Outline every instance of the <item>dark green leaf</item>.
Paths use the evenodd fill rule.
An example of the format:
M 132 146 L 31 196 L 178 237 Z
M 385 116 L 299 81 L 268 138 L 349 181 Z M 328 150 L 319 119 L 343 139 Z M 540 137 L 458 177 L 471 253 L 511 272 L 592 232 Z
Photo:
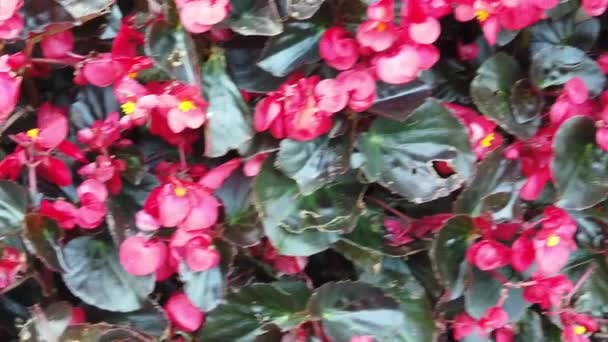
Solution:
M 279 77 L 285 76 L 305 65 L 317 62 L 320 58 L 318 51 L 318 44 L 325 28 L 314 20 L 309 21 L 297 22 L 290 22 L 285 24 L 284 32 L 277 36 L 270 39 L 261 55 L 257 65 L 273 75 Z
M 586 117 L 573 117 L 561 125 L 554 139 L 553 148 L 555 155 L 551 167 L 552 167 L 554 184 L 557 189 L 559 199 L 555 204 L 563 208 L 580 210 L 590 207 L 600 202 L 608 197 L 608 175 L 605 171 L 608 165 L 608 154 L 595 145 L 595 126 L 594 121 Z
M 38 305 L 34 305 L 30 310 L 33 318 L 24 326 L 20 333 L 20 341 L 43 342 L 52 342 L 59 341 L 64 332 L 67 328 L 72 317 L 71 305 L 66 302 L 56 302 L 43 309 Z
M 251 123 L 251 113 L 240 92 L 226 72 L 226 62 L 223 51 L 217 49 L 203 66 L 203 88 L 209 104 L 207 111 L 207 118 L 205 140 L 205 156 L 210 157 L 216 157 L 223 156 L 231 150 L 240 148 L 251 140 L 254 134 Z
M 600 21 L 594 18 L 586 17 L 581 20 L 577 17 L 575 12 L 565 17 L 557 19 L 551 18 L 540 22 L 531 27 L 530 32 L 530 52 L 534 54 L 548 47 L 564 45 L 568 45 L 585 50 L 591 49 L 599 34 L 600 30 Z
M 240 171 L 235 171 L 222 185 L 219 189 L 215 191 L 215 195 L 221 199 L 224 209 L 229 218 L 232 218 L 240 215 L 248 210 L 251 194 L 251 178 L 246 176 Z
M 469 104 L 472 102 L 469 94 L 469 87 L 473 77 L 472 73 L 464 64 L 457 60 L 448 58 L 442 59 L 430 70 L 426 71 L 421 74 L 421 79 L 426 83 L 431 85 L 434 90 L 433 95 L 437 98 L 447 102 L 457 102 L 463 104 Z
M 334 180 L 336 176 L 347 171 L 348 167 L 348 161 L 344 160 L 348 154 L 348 148 L 347 143 L 343 137 L 331 139 L 327 134 L 314 140 L 305 142 L 300 142 L 288 139 L 282 139 L 276 161 L 276 167 L 289 177 L 297 182 L 300 190 L 302 194 L 308 195 Z
M 59 31 L 66 30 L 107 13 L 114 2 L 113 0 L 88 0 L 85 2 L 78 0 L 29 0 L 24 2 L 23 10 L 25 22 L 25 28 L 28 33 L 42 33 L 52 24 L 53 30 Z
M 479 270 L 475 267 L 471 267 L 472 271 L 471 284 L 464 292 L 465 306 L 467 313 L 476 319 L 483 317 L 487 309 L 496 305 L 501 294 L 502 284 L 494 278 L 490 273 Z
M 32 213 L 27 215 L 25 221 L 26 223 L 24 227 L 23 236 L 24 243 L 28 250 L 42 261 L 50 269 L 58 272 L 62 270 L 58 255 L 61 251 L 59 243 L 59 240 L 63 238 L 63 230 L 60 229 L 55 222 Z
M 425 290 L 416 280 L 409 270 L 407 266 L 402 260 L 396 259 L 385 259 L 382 269 L 379 274 L 366 273 L 359 280 L 370 283 L 383 289 L 385 293 L 399 302 L 401 311 L 403 312 L 404 324 L 399 333 L 398 341 L 415 342 L 432 341 L 435 334 L 435 329 L 432 306 L 427 297 Z
M 206 312 L 212 310 L 221 302 L 224 292 L 224 277 L 219 266 L 213 268 L 205 271 L 191 271 L 183 261 L 179 267 L 179 275 L 181 280 L 184 284 L 184 290 L 190 301 L 202 311 Z
M 464 279 L 467 263 L 465 259 L 466 251 L 471 244 L 475 236 L 475 228 L 471 218 L 464 216 L 455 216 L 448 221 L 440 231 L 433 243 L 431 251 L 431 258 L 433 262 L 433 267 L 440 280 L 449 291 L 449 298 L 454 299 L 460 297 L 464 289 Z
M 305 306 L 310 294 L 304 283 L 297 282 L 289 283 L 252 284 L 230 292 L 226 297 L 225 302 L 207 314 L 205 325 L 198 337 L 200 341 L 211 342 L 246 342 L 253 341 L 255 337 L 262 334 L 271 326 L 276 326 L 283 330 L 289 329 L 294 327 L 306 319 Z
M 27 190 L 23 187 L 11 181 L 4 180 L 0 180 L 0 236 L 6 233 L 10 233 L 21 228 L 24 222 L 26 207 L 27 209 L 28 199 Z
M 321 319 L 325 333 L 334 341 L 347 341 L 354 336 L 369 335 L 373 336 L 375 340 L 381 341 L 390 340 L 400 335 L 405 325 L 405 319 L 396 300 L 386 295 L 380 288 L 361 282 L 332 282 L 325 284 L 316 290 L 310 300 L 308 307 L 309 312 L 317 318 Z M 399 339 L 395 341 L 406 341 Z
M 274 0 L 231 0 L 231 6 L 230 17 L 227 22 L 232 30 L 240 34 L 245 35 L 272 36 L 280 34 L 283 30 L 283 26 L 276 4 Z
M 120 107 L 114 95 L 111 87 L 101 88 L 89 85 L 88 86 L 80 87 L 76 97 L 76 101 L 70 106 L 70 123 L 78 129 L 88 128 L 97 120 L 103 120 L 110 113 L 120 111 Z
M 465 129 L 437 100 L 429 100 L 413 112 L 406 121 L 401 123 L 381 118 L 375 120 L 369 131 L 360 135 L 356 146 L 366 159 L 362 169 L 368 179 L 378 183 L 416 203 L 428 202 L 447 195 L 461 186 L 471 176 L 474 159 Z M 447 161 L 457 173 L 446 178 L 440 177 L 433 167 L 433 161 Z
M 146 37 L 144 46 L 146 55 L 154 60 L 156 66 L 174 78 L 187 84 L 200 85 L 200 77 L 199 58 L 197 54 L 194 42 L 189 34 L 180 28 L 175 28 L 165 21 L 155 21 L 146 29 Z
M 468 214 L 474 217 L 479 216 L 489 210 L 493 212 L 493 218 L 498 221 L 512 219 L 520 216 L 521 210 L 521 201 L 519 198 L 519 189 L 523 178 L 521 174 L 518 161 L 509 160 L 503 157 L 503 149 L 498 149 L 489 154 L 478 166 L 476 173 L 470 184 L 459 196 L 454 205 L 454 211 L 459 213 Z M 504 200 L 497 203 L 496 200 L 501 199 L 499 195 L 503 195 Z
M 65 283 L 72 293 L 86 303 L 108 311 L 126 312 L 136 310 L 141 308 L 154 288 L 154 275 L 142 277 L 132 276 L 123 269 L 119 261 L 117 248 L 112 245 L 89 236 L 83 236 L 72 240 L 63 248 L 63 255 L 62 266 L 65 271 L 62 275 Z
M 111 312 L 88 306 L 85 309 L 87 322 L 104 322 L 118 326 L 131 327 L 149 335 L 159 337 L 168 335 L 169 323 L 168 319 L 162 308 L 155 303 L 148 301 L 141 309 L 129 312 Z
M 131 329 L 127 327 L 120 327 L 103 323 L 96 324 L 80 324 L 70 326 L 61 337 L 60 341 L 98 342 L 114 342 L 118 341 L 141 342 L 150 342 L 155 341 L 153 338 Z
M 289 16 L 298 20 L 302 20 L 311 18 L 319 9 L 325 0 L 279 0 L 285 4 L 283 5 L 286 11 Z
M 578 291 L 576 295 L 575 307 L 577 311 L 591 313 L 592 315 L 601 317 L 608 312 L 608 266 L 605 261 L 601 257 L 590 259 L 593 261 L 579 266 L 579 270 L 572 270 L 577 271 L 576 278 L 570 278 L 574 281 L 579 278 L 587 270 L 591 267 L 593 267 L 593 271 L 588 279 L 586 280 Z
M 432 93 L 432 87 L 428 84 L 419 80 L 415 80 L 403 85 L 392 85 L 380 82 L 377 85 L 376 98 L 373 105 L 368 111 L 374 114 L 400 121 L 406 120 L 412 112 L 424 102 Z
M 536 131 L 540 123 L 539 119 L 529 122 L 523 124 L 518 122 L 511 106 L 512 88 L 522 76 L 521 70 L 516 60 L 512 57 L 501 52 L 486 60 L 477 71 L 477 75 L 471 84 L 470 91 L 474 102 L 478 109 L 493 120 L 504 129 L 513 134 L 525 139 L 531 137 Z
M 560 86 L 564 84 L 573 77 L 579 77 L 583 79 L 592 97 L 598 96 L 603 90 L 606 79 L 606 77 L 595 61 L 588 57 L 585 52 L 576 48 L 568 46 L 551 46 L 543 49 L 534 55 L 530 69 L 530 77 L 532 81 L 538 88 L 543 89 L 556 86 Z
M 342 239 L 334 244 L 333 249 L 335 250 L 355 265 L 366 271 L 372 271 L 381 265 L 383 254 L 372 250 L 361 247 L 346 240 Z
M 533 126 L 537 123 L 533 122 L 540 117 L 544 103 L 544 99 L 533 91 L 527 79 L 523 79 L 516 82 L 511 89 L 511 107 L 515 121 L 519 124 L 525 124 L 530 122 Z

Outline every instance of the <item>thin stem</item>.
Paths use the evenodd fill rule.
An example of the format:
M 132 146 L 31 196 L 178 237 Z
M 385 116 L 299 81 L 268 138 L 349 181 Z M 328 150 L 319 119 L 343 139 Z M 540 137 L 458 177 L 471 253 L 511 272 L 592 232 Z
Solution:
M 567 298 L 567 302 L 570 302 L 575 293 L 577 292 L 584 283 L 592 274 L 595 270 L 597 266 L 593 265 L 586 270 L 584 274 L 580 277 L 575 285 L 568 295 Z
M 320 321 L 315 320 L 311 322 L 315 335 L 322 341 L 324 342 L 328 340 L 323 331 L 321 326 Z
M 57 65 L 68 66 L 72 66 L 76 64 L 76 63 L 59 59 L 43 58 L 32 58 L 29 60 L 33 63 L 44 64 Z
M 28 185 L 31 199 L 33 202 L 37 202 L 38 193 L 37 182 L 36 167 L 32 161 L 30 160 L 27 165 L 28 171 Z
M 26 114 L 29 110 L 28 108 L 21 108 L 16 112 L 11 115 L 0 128 L 0 136 L 18 120 Z
M 406 221 L 410 221 L 412 219 L 408 217 L 408 216 L 396 209 L 392 207 L 383 201 L 374 197 L 368 196 L 366 196 L 366 199 L 380 206 L 387 211 L 388 211 L 400 218 Z
M 182 171 L 187 169 L 187 163 L 185 151 L 182 144 L 181 146 L 180 144 L 179 149 L 180 167 Z

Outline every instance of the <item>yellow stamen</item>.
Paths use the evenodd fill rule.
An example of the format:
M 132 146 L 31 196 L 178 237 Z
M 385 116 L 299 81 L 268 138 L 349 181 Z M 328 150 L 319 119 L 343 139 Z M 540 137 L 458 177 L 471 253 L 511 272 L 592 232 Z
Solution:
M 191 110 L 196 109 L 196 108 L 195 104 L 191 101 L 183 101 L 179 103 L 178 109 L 183 112 L 188 112 Z
M 489 18 L 490 14 L 488 11 L 484 10 L 477 10 L 476 12 L 475 10 L 475 15 L 478 21 L 483 23 L 484 22 Z
M 121 108 L 123 112 L 127 115 L 133 114 L 134 113 L 136 108 L 136 104 L 132 101 L 129 101 L 121 105 Z
M 576 325 L 574 328 L 574 333 L 577 335 L 582 335 L 586 333 L 587 331 L 587 330 L 584 326 L 580 325 Z
M 37 138 L 39 134 L 39 130 L 38 128 L 34 128 L 27 131 L 26 134 L 27 136 L 33 139 L 35 139 Z
M 380 32 L 384 32 L 387 28 L 387 24 L 383 22 L 379 22 L 376 27 L 376 31 L 382 33 Z
M 560 237 L 556 235 L 551 235 L 547 238 L 546 242 L 546 246 L 550 247 L 554 247 L 558 245 L 560 242 Z
M 495 133 L 490 133 L 484 137 L 480 142 L 480 145 L 485 148 L 486 148 L 490 147 L 492 143 L 495 139 Z
M 176 196 L 181 197 L 185 196 L 187 193 L 187 192 L 186 188 L 179 186 L 175 188 L 174 192 Z
M 132 72 L 128 74 L 128 77 L 132 79 L 135 79 L 136 78 L 138 74 L 136 72 Z

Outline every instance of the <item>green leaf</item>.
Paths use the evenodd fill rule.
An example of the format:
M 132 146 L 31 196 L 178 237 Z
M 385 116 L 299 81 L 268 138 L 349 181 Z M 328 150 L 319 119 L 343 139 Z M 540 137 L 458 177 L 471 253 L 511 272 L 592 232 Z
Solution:
M 132 276 L 123 269 L 119 261 L 117 248 L 107 243 L 90 236 L 82 236 L 72 240 L 63 248 L 63 255 L 62 266 L 65 271 L 62 275 L 65 283 L 72 293 L 86 303 L 108 311 L 128 312 L 142 308 L 148 296 L 154 289 L 154 275 L 142 277 Z
M 397 259 L 384 259 L 383 268 L 378 274 L 366 273 L 360 277 L 361 281 L 367 282 L 383 289 L 387 295 L 399 302 L 404 319 L 404 324 L 399 333 L 398 341 L 416 342 L 433 341 L 435 333 L 435 328 L 432 305 L 426 295 L 425 289 L 421 286 L 411 273 L 404 261 Z
M 54 32 L 70 29 L 74 26 L 78 26 L 90 20 L 108 13 L 107 12 L 114 2 L 113 0 L 88 0 L 85 2 L 77 0 L 29 0 L 24 2 L 23 11 L 25 22 L 25 31 L 30 34 L 44 33 L 52 24 Z
M 467 266 L 465 258 L 467 250 L 475 236 L 475 228 L 472 220 L 466 216 L 455 216 L 448 221 L 440 231 L 433 243 L 430 253 L 434 268 L 440 280 L 449 291 L 449 299 L 455 299 L 462 295 L 464 288 L 464 278 Z
M 428 84 L 419 80 L 414 81 L 401 85 L 393 85 L 380 82 L 377 83 L 376 98 L 373 105 L 367 112 L 399 121 L 403 121 L 407 119 L 417 107 L 423 104 L 426 99 L 432 95 L 432 87 Z
M 472 102 L 470 97 L 469 90 L 470 84 L 473 78 L 468 67 L 461 62 L 455 59 L 445 58 L 441 58 L 438 62 L 432 69 L 425 71 L 421 74 L 421 79 L 426 83 L 431 85 L 434 90 L 433 95 L 440 100 L 448 102 L 457 102 L 463 104 L 469 104 Z
M 289 22 L 285 24 L 283 33 L 270 39 L 263 51 L 257 64 L 261 68 L 277 77 L 285 76 L 305 65 L 318 62 L 320 58 L 318 51 L 318 45 L 325 28 L 315 20 L 299 22 Z
M 120 112 L 120 107 L 113 93 L 113 89 L 111 86 L 102 88 L 89 85 L 80 87 L 76 97 L 76 101 L 71 104 L 69 118 L 70 124 L 75 126 L 78 129 L 89 128 L 97 120 L 101 120 L 105 119 L 108 113 L 115 112 Z
M 608 175 L 605 171 L 608 166 L 608 154 L 595 145 L 595 126 L 594 121 L 586 117 L 573 117 L 561 125 L 554 139 L 553 148 L 555 155 L 551 165 L 553 176 L 554 184 L 557 189 L 558 197 L 557 205 L 562 208 L 579 210 L 588 208 L 602 201 L 608 197 Z
M 104 322 L 118 326 L 131 327 L 149 335 L 159 337 L 168 335 L 170 326 L 167 316 L 161 307 L 157 304 L 151 301 L 147 301 L 141 309 L 129 312 L 112 312 L 89 306 L 85 307 L 86 317 L 88 322 Z
M 328 186 L 310 195 L 306 196 L 299 194 L 297 184 L 274 169 L 268 160 L 255 180 L 253 186 L 256 206 L 262 220 L 266 235 L 281 254 L 299 256 L 307 256 L 324 250 L 339 239 L 339 232 L 348 231 L 354 228 L 357 217 L 361 210 L 359 198 L 363 188 L 349 183 L 339 183 Z
M 154 21 L 147 28 L 144 48 L 147 56 L 154 60 L 157 67 L 165 72 L 173 78 L 186 84 L 199 85 L 200 81 L 199 57 L 196 52 L 195 44 L 190 35 L 181 28 L 176 28 L 164 21 Z
M 253 341 L 255 337 L 262 334 L 272 326 L 276 326 L 283 330 L 291 329 L 307 319 L 305 309 L 310 293 L 303 282 L 281 282 L 283 283 L 253 284 L 231 291 L 226 297 L 225 302 L 207 314 L 205 324 L 198 337 L 198 341 L 213 342 L 246 342 Z
M 24 341 L 38 342 L 45 341 L 50 342 L 55 341 L 59 341 L 65 330 L 67 329 L 72 317 L 72 308 L 70 304 L 66 302 L 56 302 L 43 309 L 37 304 L 30 308 L 32 318 L 23 328 L 20 332 L 20 341 Z
M 225 44 L 226 51 L 227 67 L 234 82 L 240 89 L 257 93 L 265 93 L 275 90 L 285 81 L 287 77 L 276 77 L 259 67 L 256 63 L 252 63 L 252 61 L 258 60 L 263 50 L 264 41 L 260 39 L 255 39 L 248 37 L 245 39 L 236 37 L 236 38 Z
M 148 336 L 127 327 L 122 327 L 101 323 L 96 324 L 85 324 L 71 325 L 61 337 L 60 341 L 98 342 L 111 342 L 118 341 L 141 342 L 149 342 L 155 340 Z
M 321 320 L 325 332 L 333 341 L 347 341 L 354 336 L 371 335 L 377 341 L 393 340 L 396 336 L 400 336 L 401 332 L 405 325 L 405 319 L 397 301 L 384 293 L 380 288 L 361 282 L 348 282 L 327 283 L 317 289 L 309 301 L 308 310 L 311 314 Z M 399 339 L 395 341 L 407 341 Z
M 190 301 L 202 311 L 206 312 L 212 310 L 221 302 L 224 292 L 224 278 L 220 266 L 204 271 L 191 271 L 183 261 L 179 267 L 179 273 L 180 279 L 184 284 L 184 290 Z
M 348 167 L 348 161 L 344 159 L 348 157 L 348 148 L 346 138 L 342 137 L 331 139 L 328 134 L 311 141 L 301 142 L 288 139 L 281 140 L 280 149 L 277 155 L 276 163 L 276 167 L 289 177 L 297 182 L 300 190 L 305 195 L 309 195 L 334 180 L 336 176 L 347 171 Z
M 279 0 L 282 2 L 285 9 L 288 15 L 293 18 L 298 20 L 302 20 L 311 18 L 319 9 L 325 0 L 304 0 L 306 1 L 298 0 Z
M 577 270 L 572 270 L 569 274 L 578 273 L 570 279 L 574 281 L 580 277 L 589 267 L 594 267 L 593 271 L 590 276 L 583 284 L 576 294 L 575 307 L 576 311 L 591 313 L 592 315 L 601 317 L 608 312 L 608 266 L 605 261 L 600 257 L 592 257 L 590 261 L 579 266 Z
M 59 242 L 63 237 L 64 231 L 58 227 L 55 222 L 34 213 L 31 213 L 26 216 L 23 234 L 23 240 L 26 247 L 29 251 L 37 257 L 50 269 L 59 272 L 62 270 L 60 260 L 58 256 L 61 252 Z
M 230 18 L 226 21 L 232 30 L 242 35 L 272 36 L 280 34 L 283 30 L 283 25 L 276 4 L 274 0 L 232 0 L 231 5 Z
M 27 190 L 14 182 L 5 180 L 0 180 L 0 236 L 7 233 L 11 233 L 21 228 L 24 222 L 25 214 L 27 208 L 28 200 Z
M 203 88 L 209 104 L 207 111 L 207 118 L 205 140 L 205 157 L 221 157 L 230 151 L 241 147 L 251 140 L 254 134 L 251 122 L 251 113 L 240 92 L 226 73 L 226 61 L 222 51 L 217 49 L 203 66 Z
M 529 83 L 528 79 L 522 79 L 514 83 L 511 89 L 511 107 L 515 121 L 519 124 L 524 124 L 529 123 L 536 126 L 542 111 L 544 104 L 544 100 L 540 95 L 536 94 Z
M 595 61 L 588 57 L 585 52 L 576 48 L 568 46 L 552 46 L 543 49 L 534 55 L 530 69 L 530 77 L 533 83 L 540 89 L 544 89 L 556 86 L 560 86 L 564 84 L 573 77 L 579 77 L 583 79 L 589 91 L 590 96 L 594 97 L 599 95 L 603 90 L 606 79 L 606 77 Z
M 520 342 L 539 341 L 548 342 L 557 342 L 562 341 L 560 331 L 561 330 L 551 323 L 544 324 L 541 315 L 533 311 L 529 310 L 526 314 L 517 324 L 515 328 L 516 332 L 514 342 Z
M 598 19 L 586 16 L 581 18 L 577 17 L 575 13 L 571 14 L 557 20 L 552 18 L 539 22 L 530 28 L 530 50 L 532 54 L 536 53 L 548 47 L 564 45 L 568 45 L 585 50 L 590 50 L 593 46 L 599 35 L 600 31 L 600 22 Z
M 427 202 L 447 195 L 461 186 L 471 175 L 475 157 L 471 151 L 465 128 L 437 100 L 429 100 L 421 106 L 403 123 L 381 118 L 375 120 L 368 132 L 361 134 L 357 141 L 357 147 L 366 159 L 362 169 L 369 181 L 374 181 L 403 196 L 408 200 L 417 203 Z M 440 177 L 433 167 L 433 161 L 446 161 L 451 164 L 456 173 L 446 178 Z
M 512 57 L 501 52 L 496 54 L 484 62 L 478 70 L 477 75 L 471 84 L 470 90 L 474 103 L 481 112 L 493 120 L 505 130 L 521 138 L 525 139 L 531 137 L 536 131 L 540 123 L 539 119 L 530 122 L 522 123 L 518 122 L 511 106 L 512 88 L 522 76 L 521 70 L 516 60 Z
M 519 191 L 523 178 L 520 171 L 519 162 L 504 158 L 503 153 L 503 149 L 497 149 L 489 154 L 478 166 L 474 177 L 471 181 L 469 186 L 464 189 L 454 203 L 454 211 L 458 213 L 468 214 L 474 217 L 480 216 L 488 211 L 492 212 L 493 217 L 496 221 L 513 219 L 520 216 L 521 212 L 521 201 L 519 197 Z

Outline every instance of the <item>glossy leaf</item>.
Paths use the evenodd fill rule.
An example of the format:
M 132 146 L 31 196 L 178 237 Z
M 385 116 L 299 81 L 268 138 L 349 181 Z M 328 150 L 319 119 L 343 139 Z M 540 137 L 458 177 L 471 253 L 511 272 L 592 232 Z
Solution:
M 368 179 L 378 183 L 416 203 L 427 202 L 447 195 L 461 186 L 471 176 L 474 157 L 471 152 L 465 129 L 448 111 L 435 100 L 429 100 L 413 112 L 405 122 L 399 123 L 382 118 L 375 120 L 369 131 L 361 134 L 357 141 L 357 149 L 362 152 L 365 159 L 362 170 Z M 456 173 L 446 178 L 441 177 L 433 168 L 433 161 L 447 161 L 454 169 Z
M 0 235 L 13 232 L 14 231 L 20 229 L 24 221 L 28 200 L 27 190 L 23 187 L 11 181 L 0 180 Z
M 318 49 L 318 43 L 324 31 L 324 27 L 320 25 L 315 21 L 307 21 L 305 22 L 292 22 L 286 23 L 283 33 L 269 40 L 260 57 L 257 63 L 259 67 L 277 77 L 285 76 L 307 64 L 314 63 L 320 60 Z
M 275 0 L 232 0 L 230 16 L 228 23 L 231 29 L 236 32 L 243 35 L 273 36 L 280 34 L 283 30 L 283 26 Z
M 464 277 L 468 265 L 465 259 L 466 251 L 471 244 L 474 237 L 475 229 L 472 221 L 469 217 L 463 216 L 456 216 L 448 220 L 433 242 L 431 253 L 431 257 L 434 269 L 440 280 L 448 290 L 448 298 L 453 299 L 457 298 L 463 293 L 464 287 Z
M 536 131 L 540 122 L 539 118 L 532 122 L 520 123 L 515 114 L 510 102 L 512 97 L 512 88 L 523 75 L 517 61 L 512 57 L 504 53 L 498 53 L 485 61 L 477 71 L 477 75 L 471 84 L 470 90 L 474 103 L 481 112 L 489 117 L 504 129 L 513 134 L 525 139 L 533 135 Z
M 567 45 L 579 48 L 583 50 L 589 50 L 594 44 L 600 32 L 600 23 L 598 19 L 589 17 L 577 16 L 573 13 L 570 15 L 557 19 L 548 19 L 534 25 L 530 30 L 530 50 L 532 54 L 540 51 L 545 48 L 554 46 Z
M 286 175 L 297 182 L 300 190 L 302 194 L 308 195 L 334 180 L 336 176 L 347 171 L 348 161 L 344 159 L 348 156 L 348 147 L 345 138 L 339 137 L 332 140 L 327 134 L 314 140 L 305 142 L 300 142 L 287 139 L 281 140 L 280 149 L 277 155 L 276 166 L 280 170 Z
M 205 271 L 191 271 L 186 264 L 182 262 L 179 267 L 179 273 L 180 279 L 184 284 L 184 290 L 190 301 L 202 311 L 205 312 L 212 310 L 221 302 L 224 291 L 224 277 L 219 266 L 213 268 Z
M 374 104 L 367 112 L 400 121 L 406 120 L 416 108 L 423 104 L 426 99 L 431 96 L 433 88 L 428 84 L 419 80 L 415 80 L 403 85 L 392 85 L 381 82 L 377 83 L 376 97 Z
M 532 81 L 538 88 L 543 89 L 562 85 L 575 76 L 583 79 L 589 91 L 590 96 L 594 97 L 600 94 L 604 87 L 606 77 L 595 61 L 588 57 L 585 52 L 576 48 L 568 46 L 551 46 L 543 49 L 534 55 L 532 61 L 530 68 L 530 77 Z
M 31 213 L 26 216 L 23 234 L 24 243 L 28 250 L 41 260 L 47 267 L 55 271 L 61 271 L 62 269 L 59 257 L 61 250 L 59 240 L 63 238 L 63 232 L 55 223 L 36 214 Z
M 63 267 L 65 271 L 62 275 L 65 283 L 72 293 L 86 303 L 108 311 L 126 312 L 140 309 L 146 301 L 147 297 L 152 291 L 154 287 L 154 276 L 137 277 L 129 274 L 123 269 L 118 259 L 118 250 L 114 246 L 90 236 L 82 236 L 72 240 L 63 248 Z
M 319 9 L 324 2 L 324 0 L 278 0 L 282 2 L 288 15 L 293 18 L 298 20 L 302 20 L 311 18 Z
M 231 150 L 240 148 L 251 140 L 254 134 L 251 123 L 251 113 L 241 94 L 228 75 L 226 69 L 226 61 L 222 50 L 217 50 L 203 66 L 203 89 L 209 104 L 207 111 L 207 118 L 205 140 L 205 155 L 209 157 L 216 157 L 223 156 Z
M 118 326 L 131 327 L 149 335 L 159 337 L 167 335 L 170 325 L 167 317 L 161 306 L 151 301 L 147 301 L 141 309 L 129 312 L 112 312 L 99 309 L 94 307 L 85 307 L 86 317 L 88 322 L 104 322 Z
M 602 201 L 608 197 L 608 176 L 605 171 L 608 164 L 608 155 L 595 145 L 595 125 L 591 119 L 584 117 L 574 117 L 561 125 L 555 137 L 553 146 L 555 157 L 551 165 L 554 182 L 559 198 L 556 204 L 563 208 L 580 210 L 590 207 Z
M 305 307 L 310 294 L 304 283 L 298 282 L 281 282 L 283 283 L 257 284 L 252 284 L 230 292 L 227 296 L 225 302 L 207 314 L 205 325 L 198 336 L 199 340 L 211 342 L 222 342 L 227 341 L 242 342 L 253 341 L 256 336 L 261 335 L 272 326 L 285 330 L 294 327 L 306 319 Z

